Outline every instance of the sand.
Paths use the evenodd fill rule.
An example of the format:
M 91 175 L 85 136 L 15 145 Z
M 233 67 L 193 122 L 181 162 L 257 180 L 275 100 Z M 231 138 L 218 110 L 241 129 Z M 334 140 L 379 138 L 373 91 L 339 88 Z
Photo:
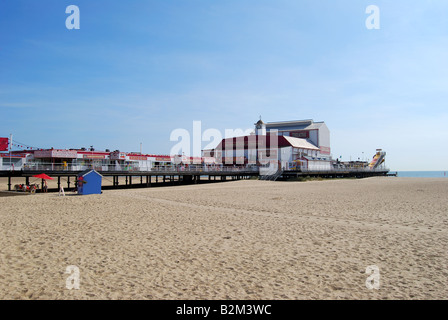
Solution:
M 0 197 L 0 299 L 345 299 L 448 299 L 448 281 L 448 179 L 376 177 L 374 178 L 302 182 L 234 181 L 222 183 L 126 190 L 105 190 L 102 195 L 79 196 L 68 193 L 64 198 L 52 193 L 17 197 Z M 66 289 L 66 268 L 72 265 L 78 267 L 80 274 L 79 289 Z M 373 265 L 379 268 L 379 289 L 368 289 L 366 285 L 366 268 Z

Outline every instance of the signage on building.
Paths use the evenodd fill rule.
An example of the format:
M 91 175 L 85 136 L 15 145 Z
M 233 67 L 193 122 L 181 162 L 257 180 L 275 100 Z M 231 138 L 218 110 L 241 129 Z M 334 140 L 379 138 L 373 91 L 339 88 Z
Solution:
M 75 150 L 36 150 L 38 151 L 34 151 L 34 158 L 70 158 L 74 159 L 77 158 L 77 151 Z
M 126 158 L 126 153 L 117 151 L 115 151 L 110 154 L 110 159 L 113 160 L 125 160 Z
M 309 131 L 291 131 L 290 134 L 291 137 L 302 138 L 306 139 L 309 138 Z
M 147 158 L 146 156 L 142 156 L 130 155 L 129 158 L 129 160 L 145 160 L 146 162 Z
M 84 154 L 83 157 L 85 159 L 105 159 L 105 155 L 101 155 L 89 154 Z
M 9 147 L 9 139 L 7 138 L 0 138 L 0 151 L 7 151 Z
M 330 154 L 331 149 L 329 148 L 331 147 L 325 147 L 321 146 L 320 149 L 320 153 L 323 154 Z
M 10 155 L 9 153 L 5 153 L 1 154 L 0 152 L 0 157 L 5 158 L 10 158 L 8 157 L 17 158 L 23 158 L 27 157 L 24 155 L 16 154 L 12 154 Z

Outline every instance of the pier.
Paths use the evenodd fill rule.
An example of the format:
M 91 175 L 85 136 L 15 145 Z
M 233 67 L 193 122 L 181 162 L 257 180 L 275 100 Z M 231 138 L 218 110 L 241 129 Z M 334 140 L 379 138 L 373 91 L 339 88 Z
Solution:
M 161 186 L 169 186 L 204 183 L 220 182 L 255 178 L 263 180 L 292 180 L 302 178 L 363 178 L 375 176 L 394 176 L 397 174 L 390 174 L 388 169 L 363 169 L 353 168 L 326 170 L 293 170 L 278 171 L 271 176 L 260 175 L 259 167 L 227 167 L 205 168 L 201 166 L 192 166 L 188 168 L 178 168 L 174 167 L 166 168 L 155 168 L 149 171 L 132 171 L 96 170 L 103 176 L 103 180 L 109 181 L 109 185 L 103 183 L 102 190 L 114 189 L 137 188 L 143 188 Z M 78 175 L 87 169 L 96 169 L 94 168 L 82 168 L 82 170 L 52 170 L 49 168 L 46 170 L 31 169 L 31 170 L 0 171 L 0 177 L 4 177 L 8 178 L 7 187 L 8 192 L 13 190 L 12 178 L 23 178 L 23 183 L 29 185 L 34 175 L 44 172 L 51 177 L 57 182 L 57 188 L 49 188 L 48 192 L 58 192 L 61 186 L 67 191 L 71 191 L 75 190 L 78 180 Z M 38 191 L 40 192 L 44 181 L 39 181 L 40 187 Z
M 156 168 L 150 171 L 104 171 L 96 170 L 102 175 L 104 180 L 109 181 L 110 185 L 103 185 L 102 189 L 140 188 L 158 186 L 170 186 L 186 184 L 195 184 L 209 182 L 221 182 L 235 180 L 250 179 L 251 177 L 258 176 L 258 169 L 254 168 L 232 168 L 234 167 L 210 168 L 206 169 L 192 166 L 191 168 Z M 31 179 L 37 179 L 32 176 L 43 172 L 57 181 L 57 188 L 49 188 L 48 192 L 54 192 L 59 190 L 61 186 L 67 191 L 73 191 L 76 187 L 78 180 L 78 175 L 87 169 L 96 169 L 94 168 L 83 168 L 83 170 L 30 170 L 0 171 L 0 177 L 4 177 L 8 178 L 7 186 L 9 191 L 13 190 L 12 178 L 23 178 L 23 183 L 28 185 Z M 124 177 L 124 183 L 119 179 Z M 40 188 L 44 181 L 40 181 Z
M 361 168 L 346 168 L 342 169 L 338 169 L 326 170 L 315 170 L 293 171 L 282 171 L 278 176 L 277 180 L 288 180 L 296 178 L 302 178 L 306 177 L 315 178 L 324 178 L 328 179 L 337 178 L 364 178 L 376 176 L 396 176 L 396 174 L 389 174 L 389 169 L 385 169 L 381 168 L 377 169 Z

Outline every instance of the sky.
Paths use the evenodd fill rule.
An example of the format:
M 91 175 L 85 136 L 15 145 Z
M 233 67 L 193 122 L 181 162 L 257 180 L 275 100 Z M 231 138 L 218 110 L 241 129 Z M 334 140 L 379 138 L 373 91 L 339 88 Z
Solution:
M 378 147 L 387 152 L 386 163 L 391 170 L 448 170 L 448 1 L 318 0 L 134 0 L 124 1 L 102 0 L 1 0 L 0 8 L 0 137 L 10 137 L 26 145 L 41 148 L 76 148 L 93 146 L 97 150 L 141 151 L 151 154 L 168 154 L 177 141 L 170 141 L 171 132 L 183 128 L 193 135 L 193 121 L 200 121 L 202 131 L 215 128 L 224 135 L 226 129 L 252 129 L 260 117 L 265 122 L 309 119 L 325 122 L 330 130 L 332 156 L 346 159 L 371 158 Z M 379 29 L 368 29 L 365 22 L 371 14 L 365 11 L 370 4 L 379 8 Z M 72 15 L 65 10 L 70 4 L 79 7 L 79 29 L 67 29 L 66 20 Z M 203 140 L 202 148 L 210 143 Z

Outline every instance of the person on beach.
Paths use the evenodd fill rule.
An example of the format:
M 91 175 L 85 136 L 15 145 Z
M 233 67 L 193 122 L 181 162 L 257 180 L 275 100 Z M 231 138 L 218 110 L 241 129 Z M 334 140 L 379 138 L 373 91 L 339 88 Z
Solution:
M 46 179 L 45 181 L 44 179 L 43 192 L 46 193 L 48 188 L 47 183 Z

